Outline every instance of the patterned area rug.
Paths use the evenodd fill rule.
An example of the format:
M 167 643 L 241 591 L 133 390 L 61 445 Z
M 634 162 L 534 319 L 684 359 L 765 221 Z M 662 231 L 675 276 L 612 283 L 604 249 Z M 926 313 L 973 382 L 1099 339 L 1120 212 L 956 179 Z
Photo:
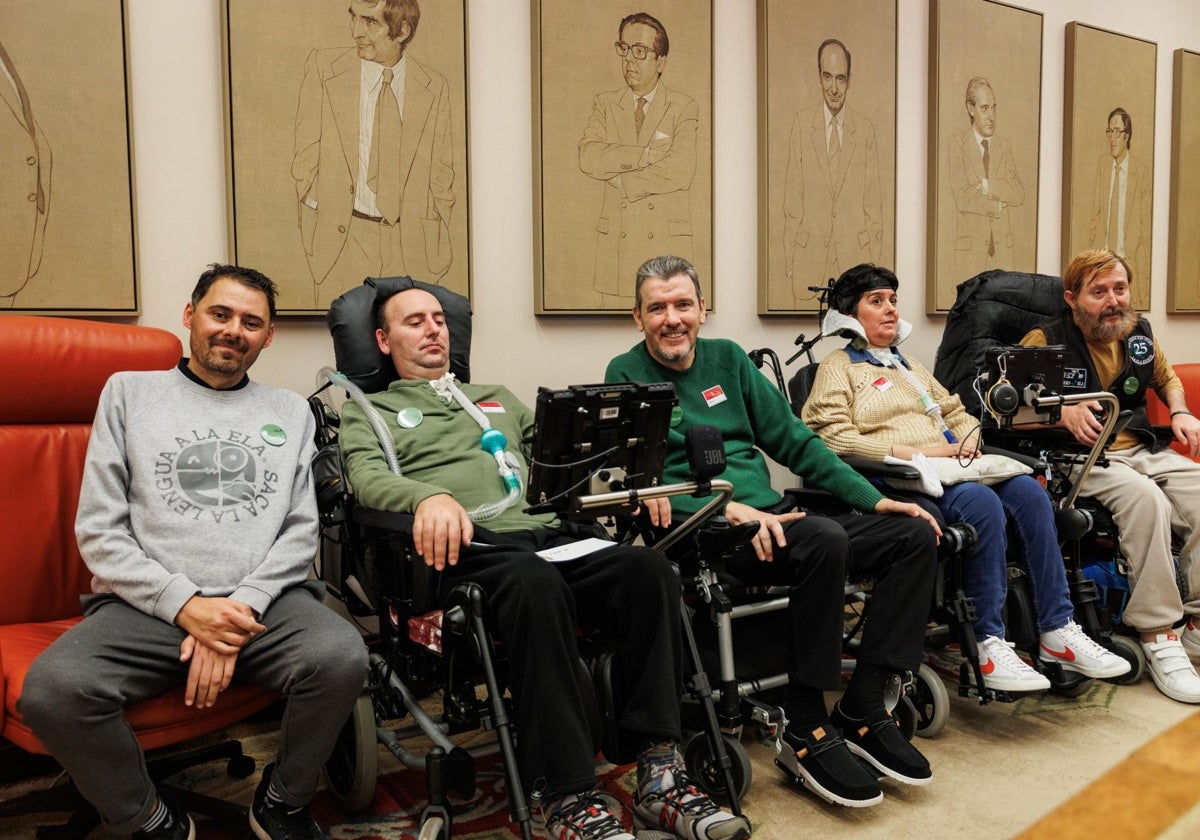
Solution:
M 373 800 L 362 813 L 350 815 L 342 811 L 322 785 L 312 803 L 313 815 L 335 840 L 411 840 L 419 835 L 421 816 L 427 804 L 424 773 L 407 769 L 381 747 L 379 755 L 379 775 Z M 472 840 L 510 840 L 520 837 L 519 827 L 510 822 L 508 788 L 499 755 L 486 755 L 476 759 L 476 793 L 468 802 L 450 794 L 454 837 Z M 171 780 L 179 787 L 218 797 L 248 807 L 265 765 L 274 759 L 277 742 L 277 721 L 240 724 L 227 734 L 242 741 L 244 751 L 256 759 L 256 772 L 246 780 L 229 778 L 222 762 L 212 762 L 184 771 Z M 635 772 L 633 765 L 619 766 L 598 762 L 596 775 L 602 790 L 610 795 L 621 805 L 623 822 L 631 826 L 630 804 Z M 34 840 L 40 827 L 65 823 L 67 815 L 44 813 L 0 820 L 0 836 L 8 840 Z M 247 835 L 245 824 L 203 821 L 198 824 L 198 836 L 210 840 L 240 840 Z M 0 801 L 52 783 L 52 778 L 37 778 L 10 785 L 0 785 Z M 484 732 L 468 744 L 488 742 L 492 737 Z M 540 821 L 534 813 L 534 831 L 541 831 Z M 91 838 L 108 838 L 103 832 L 98 831 Z

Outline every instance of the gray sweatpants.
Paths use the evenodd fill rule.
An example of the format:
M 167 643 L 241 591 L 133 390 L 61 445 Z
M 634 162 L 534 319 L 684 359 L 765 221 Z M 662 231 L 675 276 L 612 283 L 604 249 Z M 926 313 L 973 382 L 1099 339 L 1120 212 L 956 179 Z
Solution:
M 132 832 L 149 818 L 157 795 L 142 752 L 122 712 L 127 705 L 170 691 L 183 691 L 189 664 L 179 662 L 179 650 L 186 633 L 109 595 L 88 600 L 83 621 L 64 634 L 35 660 L 28 672 L 17 708 L 24 720 L 70 776 L 83 796 L 95 806 L 107 831 L 120 834 Z M 243 647 L 237 658 L 234 680 L 270 687 L 286 695 L 274 780 L 278 791 L 289 806 L 305 805 L 313 795 L 323 765 L 365 682 L 368 655 L 358 630 L 318 600 L 320 586 L 312 583 L 288 589 L 270 606 L 261 621 L 268 629 Z

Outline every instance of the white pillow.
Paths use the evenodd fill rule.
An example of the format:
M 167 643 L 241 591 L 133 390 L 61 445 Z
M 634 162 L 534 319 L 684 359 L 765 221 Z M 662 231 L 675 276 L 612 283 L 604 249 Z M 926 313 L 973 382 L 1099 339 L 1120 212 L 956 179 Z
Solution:
M 969 461 L 961 461 L 957 458 L 943 457 L 928 457 L 917 453 L 910 462 L 888 457 L 885 462 L 915 467 L 921 474 L 921 480 L 885 479 L 886 483 L 896 488 L 917 491 L 938 499 L 942 494 L 942 487 L 966 481 L 974 481 L 989 485 L 997 484 L 1013 477 L 1033 473 L 1033 468 L 1006 456 L 994 454 L 984 454 Z

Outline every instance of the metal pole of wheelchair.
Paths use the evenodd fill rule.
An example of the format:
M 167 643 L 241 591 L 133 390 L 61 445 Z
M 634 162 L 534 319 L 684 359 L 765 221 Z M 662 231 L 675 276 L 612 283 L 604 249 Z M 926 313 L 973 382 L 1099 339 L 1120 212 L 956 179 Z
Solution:
M 654 550 L 664 553 L 667 549 L 702 525 L 713 513 L 722 509 L 732 497 L 734 490 L 732 483 L 722 478 L 704 482 L 687 482 L 578 497 L 578 510 L 592 510 L 629 504 L 635 506 L 640 499 L 665 498 L 677 495 L 706 495 L 716 493 L 715 497 L 654 545 Z M 685 644 L 695 672 L 691 678 L 690 690 L 704 711 L 713 764 L 720 772 L 729 800 L 729 808 L 735 816 L 742 816 L 737 788 L 732 771 L 732 761 L 727 752 L 714 705 L 711 685 L 703 668 L 694 634 L 685 609 L 681 613 L 681 623 Z
M 577 509 L 581 511 L 618 507 L 626 505 L 636 506 L 639 500 L 662 498 L 681 495 L 693 495 L 707 487 L 718 495 L 659 541 L 654 548 L 662 553 L 696 529 L 717 510 L 724 507 L 733 496 L 733 485 L 725 479 L 715 479 L 708 482 L 685 482 L 662 485 L 655 487 L 581 496 L 577 500 Z
M 1108 444 L 1110 436 L 1118 421 L 1120 406 L 1117 397 L 1108 391 L 1068 395 L 1039 396 L 1031 397 L 1030 404 L 1037 411 L 1091 401 L 1101 402 L 1107 409 L 1100 434 L 1072 485 L 1068 494 L 1060 503 L 1060 507 L 1065 509 L 1073 507 L 1084 481 Z

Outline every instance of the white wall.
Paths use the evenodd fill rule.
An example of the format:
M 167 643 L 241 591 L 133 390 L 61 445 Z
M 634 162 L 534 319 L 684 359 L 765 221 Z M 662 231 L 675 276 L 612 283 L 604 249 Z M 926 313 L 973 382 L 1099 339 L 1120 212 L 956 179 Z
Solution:
M 607 360 L 639 339 L 630 319 L 610 317 L 533 317 L 533 292 L 529 14 L 527 0 L 469 0 L 471 195 L 476 323 L 473 379 L 505 383 L 529 402 L 539 384 L 558 386 L 600 380 Z M 205 263 L 230 258 L 227 234 L 219 3 L 212 0 L 128 0 L 137 209 L 144 323 L 184 333 L 179 320 L 187 294 Z M 1059 274 L 1061 174 L 1065 23 L 1076 20 L 1158 42 L 1153 292 L 1151 317 L 1172 361 L 1200 361 L 1197 317 L 1165 314 L 1173 50 L 1180 47 L 1200 51 L 1200 8 L 1191 0 L 1025 0 L 1017 5 L 1044 12 L 1044 35 L 1038 271 Z M 704 334 L 734 338 L 748 348 L 770 346 L 786 357 L 798 332 L 813 333 L 814 319 L 757 317 L 756 12 L 753 0 L 715 0 L 715 281 L 719 288 L 720 313 L 709 319 Z M 906 348 L 931 365 L 944 321 L 919 312 L 924 295 L 929 0 L 899 0 L 897 197 L 899 208 L 896 270 L 905 286 L 906 316 L 916 327 Z M 332 350 L 322 320 L 286 318 L 254 371 L 258 380 L 308 393 L 318 367 L 332 363 Z

